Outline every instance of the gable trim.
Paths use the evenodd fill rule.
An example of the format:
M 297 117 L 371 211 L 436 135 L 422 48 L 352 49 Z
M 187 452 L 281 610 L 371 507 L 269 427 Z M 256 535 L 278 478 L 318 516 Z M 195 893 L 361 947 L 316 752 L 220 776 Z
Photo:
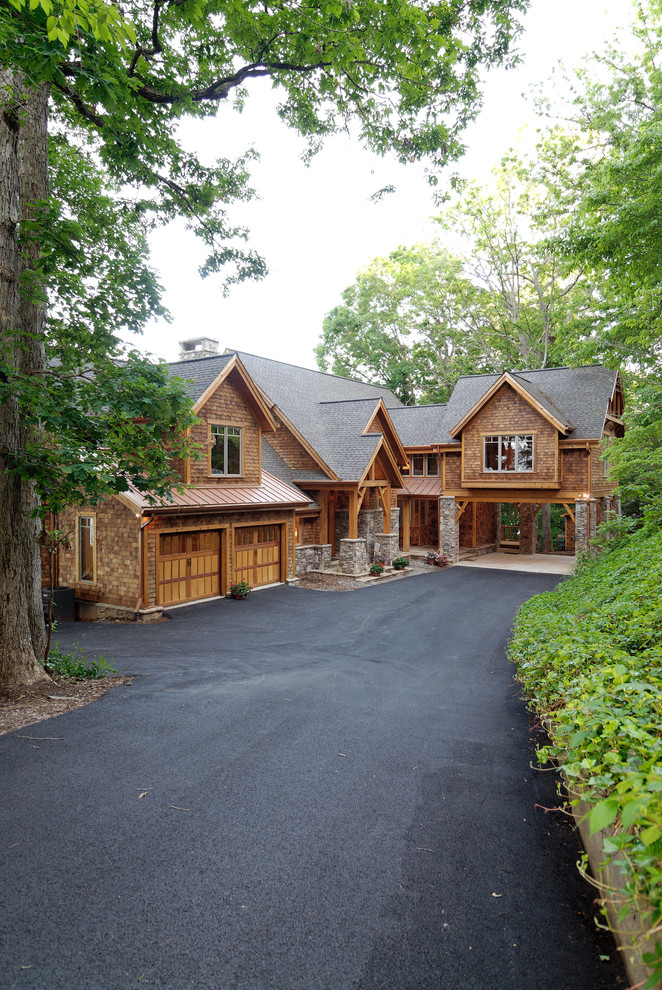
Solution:
M 406 464 L 408 460 L 407 455 L 386 407 L 382 398 L 380 398 L 375 409 L 364 430 L 364 434 L 377 432 L 373 425 L 380 411 L 383 415 L 390 435 L 386 438 L 389 445 L 393 450 L 396 456 L 401 458 L 402 463 Z
M 564 435 L 570 429 L 569 425 L 561 421 L 539 403 L 516 378 L 508 372 L 504 372 L 471 408 L 454 428 L 448 431 L 452 437 L 456 437 L 505 384 L 510 385 L 517 394 L 523 399 L 537 412 L 560 432 Z
M 359 487 L 365 484 L 371 468 L 377 459 L 380 451 L 384 451 L 388 463 L 392 470 L 393 476 L 387 481 L 397 487 L 402 487 L 403 479 L 397 463 L 391 452 L 390 448 L 384 437 L 380 434 L 378 443 L 361 477 L 358 482 Z
M 233 372 L 240 377 L 245 390 L 248 403 L 263 432 L 273 433 L 276 429 L 272 414 L 255 384 L 239 359 L 235 354 L 218 375 L 210 384 L 193 406 L 193 412 L 197 415 L 211 396 Z

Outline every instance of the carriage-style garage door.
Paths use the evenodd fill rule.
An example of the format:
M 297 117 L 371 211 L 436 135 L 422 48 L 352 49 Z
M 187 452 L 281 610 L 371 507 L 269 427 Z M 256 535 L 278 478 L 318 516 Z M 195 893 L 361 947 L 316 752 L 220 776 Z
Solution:
M 220 534 L 217 530 L 160 535 L 159 554 L 157 565 L 157 603 L 161 605 L 171 605 L 220 595 Z
M 277 525 L 243 527 L 235 529 L 234 536 L 233 571 L 232 582 L 245 581 L 251 588 L 279 582 L 281 578 L 280 569 L 280 553 L 281 527 Z

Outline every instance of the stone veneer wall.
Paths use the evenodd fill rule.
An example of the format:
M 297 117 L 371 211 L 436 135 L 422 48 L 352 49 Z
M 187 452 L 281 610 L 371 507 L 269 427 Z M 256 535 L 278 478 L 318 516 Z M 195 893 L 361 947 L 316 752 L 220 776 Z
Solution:
M 345 574 L 356 575 L 364 574 L 368 572 L 368 558 L 365 539 L 352 539 L 344 538 L 339 541 L 339 560 L 341 572 Z
M 368 557 L 371 560 L 378 556 L 383 557 L 386 561 L 386 563 L 390 565 L 393 559 L 399 555 L 399 536 L 397 532 L 396 533 L 384 534 L 383 533 L 375 535 L 372 556 Z
M 457 563 L 459 559 L 459 521 L 456 521 L 457 507 L 455 498 L 450 496 L 440 496 L 439 501 L 439 549 L 447 556 L 449 564 Z
M 380 507 L 371 509 L 363 509 L 359 512 L 358 521 L 358 537 L 366 539 L 366 551 L 369 560 L 372 560 L 375 554 L 375 542 L 376 534 L 383 533 L 383 512 Z
M 575 503 L 575 550 L 585 550 L 588 548 L 589 528 L 589 507 L 587 502 L 583 500 L 577 500 Z
M 296 575 L 306 573 L 312 570 L 324 570 L 331 560 L 332 554 L 332 548 L 331 544 L 299 545 L 296 548 Z
M 392 556 L 398 556 L 399 526 L 400 510 L 396 507 L 391 507 L 391 534 L 383 534 L 383 509 L 361 509 L 358 518 L 358 538 L 366 540 L 366 551 L 368 560 L 372 560 L 376 552 L 375 545 L 377 540 L 383 545 L 392 546 L 391 536 L 395 536 L 395 551 Z M 349 513 L 345 511 L 337 511 L 335 516 L 336 522 L 336 536 L 337 546 L 343 539 L 348 538 L 349 526 Z M 390 538 L 385 541 L 384 536 Z M 383 549 L 379 551 L 385 553 Z

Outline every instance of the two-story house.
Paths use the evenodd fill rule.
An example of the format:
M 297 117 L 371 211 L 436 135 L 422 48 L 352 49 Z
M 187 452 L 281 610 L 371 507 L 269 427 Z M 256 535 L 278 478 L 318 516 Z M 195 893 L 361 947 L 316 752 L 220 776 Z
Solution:
M 200 422 L 190 431 L 205 452 L 201 460 L 190 459 L 176 465 L 186 489 L 155 505 L 134 489 L 89 508 L 64 512 L 57 525 L 72 532 L 72 546 L 58 555 L 58 582 L 75 588 L 79 615 L 150 618 L 168 607 L 226 594 L 231 584 L 244 579 L 252 588 L 296 580 L 296 575 L 312 568 L 325 569 L 334 557 L 343 573 L 363 574 L 375 553 L 392 559 L 401 547 L 429 546 L 443 549 L 453 563 L 463 547 L 487 550 L 498 547 L 499 507 L 504 501 L 517 506 L 520 520 L 520 553 L 535 550 L 535 515 L 545 501 L 565 505 L 569 544 L 586 545 L 597 523 L 614 504 L 606 461 L 600 457 L 608 440 L 622 434 L 622 392 L 618 373 L 599 367 L 483 375 L 461 378 L 447 405 L 405 407 L 388 389 L 235 351 L 218 352 L 215 340 L 198 338 L 183 343 L 181 360 L 170 365 L 170 373 L 184 379 Z

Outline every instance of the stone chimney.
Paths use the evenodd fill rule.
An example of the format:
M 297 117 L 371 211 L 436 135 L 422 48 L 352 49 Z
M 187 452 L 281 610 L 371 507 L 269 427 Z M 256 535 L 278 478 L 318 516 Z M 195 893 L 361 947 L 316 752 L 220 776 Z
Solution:
M 179 342 L 180 350 L 179 360 L 184 361 L 215 356 L 219 353 L 218 347 L 220 343 L 212 338 L 200 337 Z

